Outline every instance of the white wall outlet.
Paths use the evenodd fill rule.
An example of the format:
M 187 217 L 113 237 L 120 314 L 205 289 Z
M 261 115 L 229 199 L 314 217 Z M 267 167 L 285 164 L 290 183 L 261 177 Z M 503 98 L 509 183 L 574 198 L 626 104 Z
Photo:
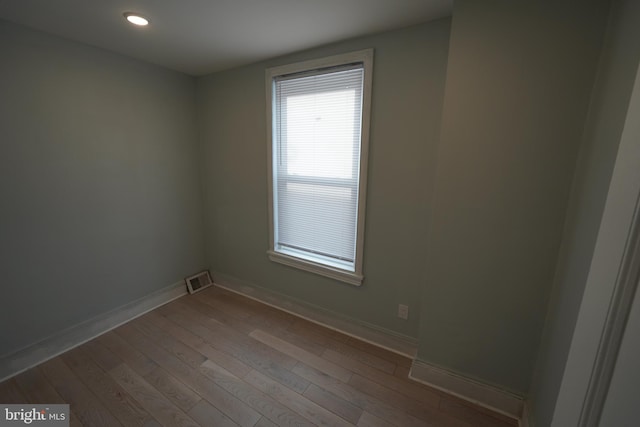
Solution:
M 408 319 L 409 309 L 410 308 L 406 305 L 400 304 L 398 306 L 398 317 L 403 319 L 406 320 Z

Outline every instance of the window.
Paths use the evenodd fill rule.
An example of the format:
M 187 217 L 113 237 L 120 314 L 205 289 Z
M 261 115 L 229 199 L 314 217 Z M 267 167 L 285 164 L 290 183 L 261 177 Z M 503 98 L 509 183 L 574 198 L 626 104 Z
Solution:
M 360 286 L 363 279 L 362 266 L 365 198 L 373 49 L 268 69 L 266 73 L 267 85 L 268 136 L 270 141 L 269 177 L 270 249 L 268 253 L 271 260 Z

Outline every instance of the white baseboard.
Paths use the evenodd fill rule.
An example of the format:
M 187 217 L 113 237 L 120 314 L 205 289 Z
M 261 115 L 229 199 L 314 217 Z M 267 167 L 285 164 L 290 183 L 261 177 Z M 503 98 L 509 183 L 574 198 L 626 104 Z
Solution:
M 150 294 L 144 297 L 57 333 L 34 344 L 0 358 L 0 382 L 5 380 L 59 355 L 150 311 L 187 293 L 184 281 L 181 281 Z
M 462 375 L 437 367 L 425 362 L 415 359 L 413 362 L 410 372 L 409 377 L 417 381 L 497 412 L 510 417 L 520 420 L 522 415 L 524 402 L 522 397 L 509 392 L 466 377 Z
M 214 285 L 249 298 L 320 325 L 386 349 L 395 353 L 414 359 L 417 352 L 417 343 L 414 339 L 339 314 L 323 308 L 316 306 L 242 282 L 236 279 L 214 273 Z

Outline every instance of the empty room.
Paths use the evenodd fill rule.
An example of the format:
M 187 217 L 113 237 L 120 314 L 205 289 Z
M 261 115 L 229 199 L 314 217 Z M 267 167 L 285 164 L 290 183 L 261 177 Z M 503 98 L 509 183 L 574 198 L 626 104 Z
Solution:
M 505 0 L 120 0 L 4 0 L 0 8 L 0 426 L 362 426 L 507 427 L 637 426 L 640 422 L 640 295 L 636 290 L 640 277 L 640 1 L 624 0 L 514 2 Z

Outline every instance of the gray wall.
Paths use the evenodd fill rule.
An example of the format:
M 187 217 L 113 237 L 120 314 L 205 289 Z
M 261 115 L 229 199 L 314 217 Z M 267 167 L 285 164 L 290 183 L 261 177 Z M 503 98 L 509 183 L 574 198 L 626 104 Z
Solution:
M 424 288 L 419 353 L 420 359 L 522 394 L 528 391 L 559 247 L 568 197 L 608 11 L 608 1 L 584 1 L 578 7 L 571 2 L 516 2 L 504 0 L 479 1 L 459 0 L 454 7 L 434 205 L 428 241 L 428 280 Z
M 584 136 L 572 189 L 550 304 L 538 361 L 534 372 L 530 398 L 533 420 L 536 426 L 550 425 L 582 297 L 608 190 L 610 180 L 640 57 L 638 42 L 640 38 L 640 3 L 632 0 L 613 1 L 610 18 L 586 125 Z
M 203 156 L 205 215 L 208 262 L 217 280 L 252 284 L 412 338 L 417 337 L 421 287 L 425 279 L 424 267 L 426 232 L 432 189 L 446 67 L 450 21 L 445 19 L 405 29 L 340 43 L 198 79 L 198 96 Z M 265 80 L 265 68 L 365 48 L 375 48 L 369 168 L 364 259 L 364 284 L 359 288 L 268 261 L 266 253 L 268 246 L 267 195 L 267 160 Z M 398 302 L 410 304 L 410 318 L 407 322 L 396 318 Z
M 118 307 L 174 283 L 204 266 L 201 207 L 196 150 L 195 80 L 189 77 L 83 45 L 67 41 L 0 21 L 0 199 L 0 278 L 2 285 L 0 304 L 0 355 L 7 354 L 90 318 Z

